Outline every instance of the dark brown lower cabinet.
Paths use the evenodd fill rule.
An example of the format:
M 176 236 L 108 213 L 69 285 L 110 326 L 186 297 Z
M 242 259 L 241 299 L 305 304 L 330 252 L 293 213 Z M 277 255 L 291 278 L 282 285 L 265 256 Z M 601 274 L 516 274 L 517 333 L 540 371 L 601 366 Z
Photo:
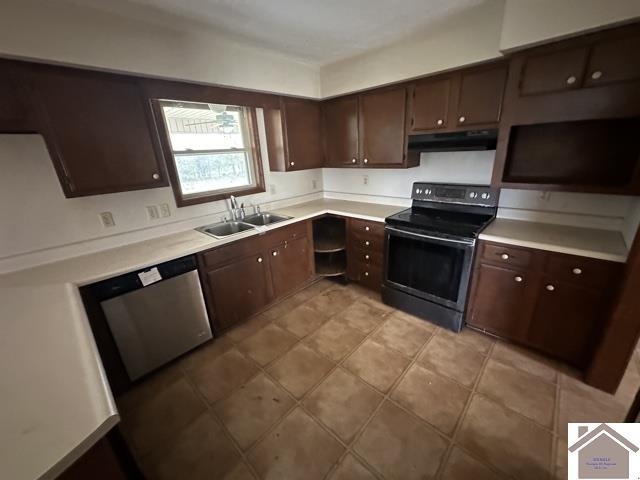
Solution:
M 535 284 L 537 279 L 520 270 L 507 269 L 499 266 L 480 263 L 475 282 L 479 285 L 467 323 L 493 333 L 514 340 L 524 341 L 526 337 L 533 303 L 533 290 L 530 284 Z
M 210 317 L 215 331 L 222 332 L 241 322 L 266 307 L 267 305 L 298 288 L 308 281 L 313 274 L 312 258 L 309 253 L 311 248 L 306 222 L 302 222 L 279 228 L 265 234 L 247 238 L 198 254 L 198 261 L 200 276 Z
M 384 224 L 381 223 L 349 218 L 348 223 L 347 246 L 347 276 L 350 280 L 360 284 L 365 287 L 375 291 L 380 291 L 383 279 L 382 273 L 384 240 Z
M 621 276 L 622 264 L 618 263 L 539 250 L 484 242 L 480 241 L 474 269 L 467 320 L 469 325 L 540 350 L 571 365 L 583 369 L 589 364 L 599 337 L 606 327 L 605 322 L 611 302 Z
M 271 248 L 269 261 L 275 297 L 281 297 L 294 290 L 309 279 L 312 274 L 312 266 L 310 261 L 308 261 L 310 248 L 307 236 L 290 241 L 286 240 L 278 246 Z

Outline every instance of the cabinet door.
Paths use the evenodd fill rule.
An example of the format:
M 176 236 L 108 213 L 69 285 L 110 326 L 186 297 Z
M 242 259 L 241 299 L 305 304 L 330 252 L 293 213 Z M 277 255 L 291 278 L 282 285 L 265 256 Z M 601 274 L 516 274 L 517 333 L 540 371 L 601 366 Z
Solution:
M 286 169 L 291 170 L 299 170 L 323 167 L 323 150 L 321 140 L 321 119 L 319 102 L 289 98 L 285 98 L 282 102 L 284 107 L 285 117 L 285 128 L 288 150 Z
M 149 188 L 168 185 L 164 167 L 152 133 L 152 122 L 149 108 L 135 79 L 127 77 L 72 69 L 36 66 L 29 68 L 29 81 L 33 88 L 36 105 L 40 108 L 39 115 L 45 140 L 67 197 L 72 197 Z
M 585 86 L 596 86 L 611 83 L 637 79 L 640 78 L 640 35 L 634 35 L 612 40 L 598 43 L 593 46 L 590 57 L 585 80 Z
M 507 68 L 506 63 L 486 68 L 474 69 L 461 72 L 459 96 L 456 118 L 457 127 L 484 125 L 489 126 L 498 124 L 500 117 L 504 88 L 506 80 Z
M 404 165 L 405 157 L 406 88 L 385 89 L 361 95 L 360 102 L 360 115 L 359 126 L 362 162 L 363 166 L 375 166 L 379 165 L 388 166 Z
M 467 322 L 471 325 L 488 331 L 503 337 L 521 341 L 525 339 L 531 317 L 533 303 L 539 281 L 535 274 L 523 271 L 507 269 L 485 264 L 479 264 L 475 267 L 480 269 L 474 280 L 475 284 L 475 292 Z
M 358 96 L 349 96 L 329 101 L 323 104 L 323 127 L 325 135 L 325 147 L 327 164 L 330 166 L 343 166 L 347 165 L 356 166 L 359 164 L 358 157 Z
M 437 130 L 447 128 L 449 120 L 449 108 L 454 81 L 452 76 L 447 76 L 443 77 L 438 77 L 417 82 L 412 86 L 410 105 L 411 113 L 410 132 Z
M 593 348 L 594 335 L 605 318 L 603 308 L 605 304 L 601 290 L 594 290 L 567 283 L 554 281 L 551 277 L 545 276 L 540 288 L 540 292 L 528 335 L 528 343 L 550 354 L 578 367 L 584 367 Z
M 29 125 L 30 112 L 29 107 L 28 92 L 21 86 L 19 81 L 15 75 L 15 70 L 13 64 L 7 61 L 0 61 L 0 133 L 20 133 L 34 131 L 36 129 Z
M 269 274 L 267 265 L 268 261 L 264 254 L 257 254 L 240 259 L 234 262 L 206 272 L 205 276 L 207 284 L 206 289 L 211 309 L 214 313 L 214 322 L 219 330 L 224 330 L 240 322 L 260 310 L 270 302 L 272 298 Z
M 588 47 L 584 47 L 556 50 L 550 52 L 534 54 L 525 59 L 520 76 L 519 90 L 521 95 L 525 95 L 554 92 L 578 88 L 582 85 L 583 74 L 586 64 Z
M 308 238 L 304 237 L 291 241 L 286 241 L 282 244 L 269 250 L 271 272 L 275 296 L 278 298 L 294 290 L 304 284 L 312 275 L 312 271 L 311 258 L 309 254 L 309 243 Z

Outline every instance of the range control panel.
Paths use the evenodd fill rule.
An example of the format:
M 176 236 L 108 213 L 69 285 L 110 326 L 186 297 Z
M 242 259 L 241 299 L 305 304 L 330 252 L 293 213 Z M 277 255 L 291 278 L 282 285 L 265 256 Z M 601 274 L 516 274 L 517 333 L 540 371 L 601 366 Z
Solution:
M 412 199 L 424 201 L 430 201 L 446 203 L 455 203 L 469 205 L 489 206 L 494 207 L 498 205 L 499 190 L 491 187 L 479 185 L 443 184 L 435 184 L 429 183 L 417 182 L 413 184 Z

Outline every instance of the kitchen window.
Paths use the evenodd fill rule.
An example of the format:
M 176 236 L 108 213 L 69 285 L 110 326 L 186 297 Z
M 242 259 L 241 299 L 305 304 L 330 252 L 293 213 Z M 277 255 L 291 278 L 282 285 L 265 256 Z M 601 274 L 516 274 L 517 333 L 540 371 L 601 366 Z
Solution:
M 219 104 L 160 100 L 157 106 L 161 114 L 166 135 L 165 151 L 169 151 L 173 163 L 169 167 L 172 183 L 178 206 L 183 206 L 222 199 L 234 195 L 243 195 L 265 191 L 256 130 L 255 109 L 248 107 Z

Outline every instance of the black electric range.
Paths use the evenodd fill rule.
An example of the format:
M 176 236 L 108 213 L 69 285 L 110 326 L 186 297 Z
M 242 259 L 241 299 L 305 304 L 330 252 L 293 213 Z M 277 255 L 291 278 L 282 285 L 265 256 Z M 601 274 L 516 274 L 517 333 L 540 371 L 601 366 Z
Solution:
M 496 216 L 499 190 L 485 186 L 452 184 L 435 184 L 418 182 L 413 184 L 412 207 L 387 218 L 385 228 L 385 256 L 382 294 L 384 302 L 454 331 L 459 331 L 463 324 L 472 264 L 477 236 Z

